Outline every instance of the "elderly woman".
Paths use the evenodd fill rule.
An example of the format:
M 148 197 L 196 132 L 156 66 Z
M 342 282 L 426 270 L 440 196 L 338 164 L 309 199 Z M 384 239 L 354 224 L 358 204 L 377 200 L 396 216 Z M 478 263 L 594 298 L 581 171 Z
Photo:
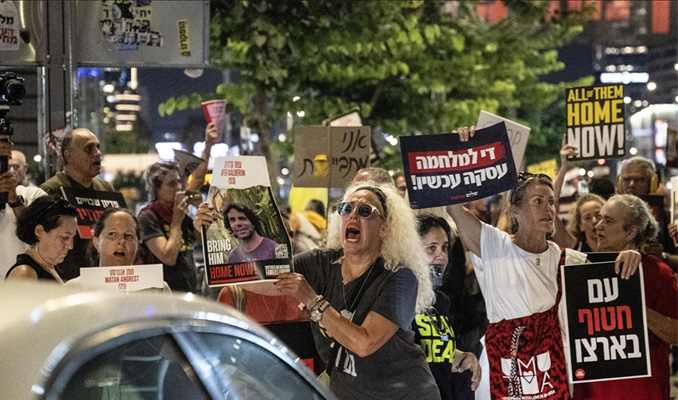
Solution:
M 471 371 L 471 390 L 475 390 L 480 382 L 481 370 L 478 360 L 473 353 L 461 351 L 456 348 L 455 334 L 450 321 L 450 298 L 439 289 L 443 283 L 443 275 L 448 265 L 450 246 L 451 230 L 449 225 L 445 219 L 429 214 L 421 214 L 417 216 L 419 237 L 428 262 L 436 298 L 433 308 L 416 315 L 412 325 L 415 332 L 415 342 L 421 346 L 425 353 L 428 362 L 441 394 L 441 399 L 450 400 L 455 398 L 452 384 L 453 372 Z
M 198 236 L 198 232 L 193 229 L 192 220 L 186 213 L 190 197 L 183 191 L 183 184 L 179 169 L 175 163 L 159 162 L 150 166 L 146 173 L 146 185 L 149 192 L 150 201 L 138 214 L 142 242 L 141 251 L 144 264 L 162 263 L 164 279 L 173 291 L 192 292 L 196 290 L 197 277 L 193 255 L 193 246 Z
M 17 262 L 11 267 L 6 275 L 5 279 L 41 280 L 64 283 L 55 269 L 56 265 L 62 262 L 69 250 L 73 248 L 73 238 L 77 232 L 76 209 L 65 200 L 54 197 L 43 197 L 37 199 L 29 206 L 23 210 L 17 221 L 16 233 L 18 238 L 30 246 L 25 253 L 17 255 Z
M 643 278 L 649 335 L 650 356 L 652 377 L 625 379 L 606 382 L 583 383 L 575 385 L 575 395 L 577 400 L 606 399 L 647 399 L 668 400 L 670 396 L 669 348 L 671 344 L 678 344 L 678 284 L 672 270 L 659 259 L 651 255 L 642 256 Z M 632 249 L 637 250 L 647 241 L 652 239 L 657 235 L 658 227 L 647 204 L 636 196 L 626 194 L 611 197 L 600 210 L 600 220 L 596 227 L 598 235 L 598 246 L 600 251 L 615 252 Z
M 440 394 L 422 351 L 415 343 L 411 324 L 416 313 L 422 313 L 433 303 L 434 295 L 425 256 L 419 243 L 414 215 L 392 185 L 361 181 L 350 185 L 337 210 L 340 218 L 333 220 L 329 228 L 328 249 L 310 251 L 294 257 L 294 273 L 279 274 L 276 284 L 246 285 L 246 289 L 256 290 L 263 294 L 294 295 L 309 310 L 313 334 L 319 354 L 328 366 L 327 371 L 330 376 L 330 388 L 338 398 L 363 399 L 383 398 L 388 399 L 440 399 Z M 198 224 L 210 224 L 213 220 L 207 204 L 203 202 L 196 218 Z
M 480 221 L 461 205 L 448 206 L 447 210 L 459 228 L 460 238 L 469 251 L 479 284 L 485 297 L 488 317 L 490 323 L 486 335 L 486 351 L 489 359 L 490 391 L 493 399 L 529 397 L 543 399 L 564 399 L 569 397 L 563 347 L 558 315 L 558 307 L 561 295 L 559 273 L 561 263 L 578 264 L 585 261 L 585 255 L 570 249 L 565 251 L 545 237 L 554 229 L 555 211 L 555 199 L 551 179 L 545 175 L 520 174 L 518 187 L 510 193 L 510 212 L 517 229 L 512 236 Z M 640 257 L 639 252 L 622 252 L 616 261 L 615 268 L 618 274 L 623 261 L 622 279 L 627 279 L 637 268 Z M 460 140 L 465 141 L 475 133 L 475 129 L 459 128 Z

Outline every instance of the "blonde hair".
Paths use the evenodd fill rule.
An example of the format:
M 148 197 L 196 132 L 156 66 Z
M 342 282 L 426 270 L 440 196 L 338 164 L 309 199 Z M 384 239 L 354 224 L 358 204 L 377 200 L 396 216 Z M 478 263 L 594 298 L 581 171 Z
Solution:
M 417 221 L 413 212 L 405 202 L 396 192 L 395 187 L 391 184 L 379 184 L 372 181 L 364 181 L 351 184 L 347 189 L 341 201 L 346 201 L 358 188 L 366 186 L 377 188 L 383 192 L 386 198 L 387 222 L 389 228 L 387 234 L 382 241 L 381 254 L 386 269 L 394 272 L 402 268 L 409 268 L 415 274 L 418 284 L 415 312 L 419 314 L 427 310 L 434 302 L 435 296 L 430 278 L 430 274 L 424 251 L 421 245 L 417 230 Z M 341 218 L 331 218 L 328 230 L 328 248 L 337 249 L 342 249 L 341 234 Z

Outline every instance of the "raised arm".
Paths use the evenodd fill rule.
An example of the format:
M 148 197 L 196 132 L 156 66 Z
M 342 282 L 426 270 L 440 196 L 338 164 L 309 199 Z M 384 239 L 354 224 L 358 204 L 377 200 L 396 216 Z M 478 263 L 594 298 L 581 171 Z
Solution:
M 481 252 L 481 234 L 482 224 L 474 214 L 460 204 L 446 206 L 446 209 L 448 213 L 452 218 L 458 227 L 459 236 L 465 248 L 473 253 L 478 257 L 482 257 Z
M 566 173 L 569 167 L 569 163 L 568 156 L 572 156 L 577 154 L 577 148 L 566 144 L 563 137 L 563 145 L 560 151 L 561 166 L 556 180 L 554 183 L 554 193 L 557 211 L 559 207 L 559 200 Z M 560 218 L 556 217 L 554 221 L 555 229 L 553 237 L 553 241 L 563 248 L 573 248 L 576 246 L 577 240 L 566 228 L 564 224 Z
M 446 210 L 453 219 L 458 228 L 460 238 L 465 248 L 481 258 L 480 236 L 482 225 L 476 216 L 460 204 L 446 206 Z M 475 126 L 469 127 L 461 127 L 451 133 L 458 134 L 461 142 L 465 142 L 475 135 Z
M 205 148 L 202 157 L 203 161 L 199 165 L 193 172 L 191 181 L 188 185 L 187 190 L 192 191 L 198 191 L 204 183 L 205 176 L 207 172 L 211 150 L 216 141 L 218 134 L 214 122 L 207 125 L 205 132 Z

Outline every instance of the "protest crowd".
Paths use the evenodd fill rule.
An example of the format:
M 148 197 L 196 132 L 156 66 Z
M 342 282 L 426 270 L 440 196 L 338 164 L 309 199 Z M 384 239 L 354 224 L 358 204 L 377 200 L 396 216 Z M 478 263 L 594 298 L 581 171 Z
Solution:
M 676 356 L 670 366 L 671 346 L 678 346 L 678 228 L 668 217 L 663 202 L 655 214 L 644 198 L 669 194 L 659 182 L 653 161 L 637 156 L 624 160 L 613 194 L 590 185 L 589 193 L 576 193 L 565 222 L 558 214 L 560 195 L 571 160 L 580 150 L 564 139 L 560 154 L 561 168 L 557 176 L 519 172 L 511 159 L 502 164 L 485 163 L 476 172 L 448 173 L 423 180 L 421 174 L 438 168 L 425 156 L 395 174 L 373 167 L 359 169 L 336 205 L 312 198 L 303 212 L 280 211 L 246 199 L 247 188 L 205 197 L 205 177 L 211 149 L 218 135 L 212 122 L 206 128 L 202 163 L 188 175 L 173 162 L 155 162 L 144 174 L 149 200 L 136 215 L 105 194 L 117 190 L 100 176 L 102 155 L 98 138 L 88 129 L 74 129 L 61 140 L 59 152 L 64 168 L 38 188 L 28 183 L 21 152 L 13 151 L 8 141 L 0 142 L 0 152 L 12 160 L 10 171 L 0 175 L 0 191 L 9 193 L 4 210 L 0 211 L 1 271 L 6 280 L 40 280 L 87 290 L 80 268 L 161 264 L 164 292 L 200 294 L 233 307 L 263 324 L 300 322 L 308 325 L 323 369 L 317 371 L 339 399 L 669 399 L 671 368 L 678 369 Z M 466 158 L 505 158 L 511 149 L 495 139 L 474 143 L 497 132 L 470 127 L 437 137 L 454 138 L 459 156 L 445 162 L 463 164 Z M 645 371 L 573 384 L 586 373 L 596 377 L 595 364 L 616 359 L 642 358 Z M 636 282 L 635 298 L 627 299 L 639 308 L 600 301 L 586 264 L 603 260 L 612 272 L 600 282 L 605 301 Z M 436 202 L 439 188 L 473 190 L 473 201 Z M 83 231 L 83 210 L 70 196 L 104 205 Z M 567 328 L 579 322 L 591 336 L 615 331 L 607 337 L 575 337 L 577 330 Z M 236 161 L 223 161 L 223 171 L 252 170 Z M 572 310 L 565 303 L 588 297 L 591 307 Z M 568 272 L 576 269 L 585 283 L 572 289 Z M 240 286 L 227 279 L 233 273 L 258 282 Z M 507 177 L 505 186 L 486 189 L 486 181 Z M 624 324 L 640 314 L 640 325 L 626 333 Z M 204 249 L 206 267 L 193 255 L 196 245 Z M 285 230 L 276 230 L 271 221 L 281 219 Z M 266 260 L 287 260 L 287 270 L 274 263 Z M 415 145 L 412 155 L 429 151 Z M 271 193 L 264 181 L 264 196 Z

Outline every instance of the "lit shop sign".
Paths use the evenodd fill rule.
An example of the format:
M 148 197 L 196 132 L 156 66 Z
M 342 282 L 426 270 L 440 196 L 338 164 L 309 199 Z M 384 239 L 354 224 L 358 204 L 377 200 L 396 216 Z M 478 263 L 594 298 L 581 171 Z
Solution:
M 647 83 L 649 80 L 649 73 L 645 72 L 621 72 L 617 73 L 600 73 L 600 83 L 621 83 L 625 84 L 634 83 Z

